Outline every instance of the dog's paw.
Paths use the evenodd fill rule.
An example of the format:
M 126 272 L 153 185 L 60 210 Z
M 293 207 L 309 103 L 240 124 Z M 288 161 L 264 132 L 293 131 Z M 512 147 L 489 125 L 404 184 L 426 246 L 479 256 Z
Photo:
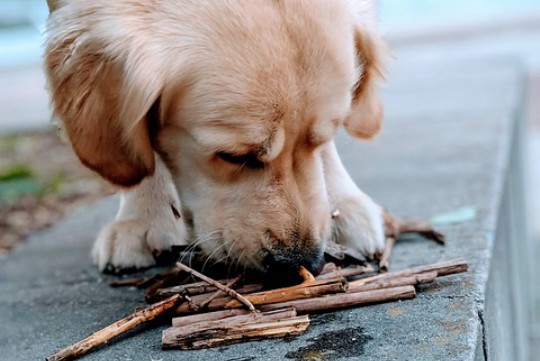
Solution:
M 155 220 L 151 222 L 138 219 L 136 220 L 117 220 L 105 226 L 98 236 L 92 250 L 92 257 L 99 270 L 110 273 L 117 273 L 146 268 L 156 264 L 156 260 L 161 254 L 170 250 L 171 246 L 185 244 L 185 225 L 180 221 L 166 223 Z
M 383 209 L 364 193 L 361 192 L 344 198 L 336 204 L 338 212 L 334 218 L 334 223 L 333 236 L 335 242 L 354 249 L 360 253 L 367 260 L 374 260 L 382 253 L 385 243 L 385 235 L 384 228 Z

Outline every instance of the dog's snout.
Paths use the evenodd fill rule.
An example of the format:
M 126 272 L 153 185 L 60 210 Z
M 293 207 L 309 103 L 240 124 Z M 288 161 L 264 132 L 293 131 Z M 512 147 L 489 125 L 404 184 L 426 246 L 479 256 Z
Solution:
M 290 284 L 300 282 L 299 269 L 302 265 L 312 273 L 317 275 L 323 260 L 323 250 L 320 246 L 307 249 L 285 248 L 274 250 L 267 252 L 263 260 L 263 267 L 269 276 L 270 282 L 281 284 Z

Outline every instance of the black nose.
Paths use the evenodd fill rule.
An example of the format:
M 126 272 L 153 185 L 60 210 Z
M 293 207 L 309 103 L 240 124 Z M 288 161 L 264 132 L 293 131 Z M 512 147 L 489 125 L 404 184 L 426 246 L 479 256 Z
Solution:
M 285 248 L 271 251 L 267 253 L 263 260 L 263 267 L 266 271 L 268 282 L 275 285 L 282 285 L 299 283 L 301 280 L 298 271 L 302 265 L 312 273 L 317 273 L 323 260 L 323 250 L 319 247 L 314 248 L 306 249 Z

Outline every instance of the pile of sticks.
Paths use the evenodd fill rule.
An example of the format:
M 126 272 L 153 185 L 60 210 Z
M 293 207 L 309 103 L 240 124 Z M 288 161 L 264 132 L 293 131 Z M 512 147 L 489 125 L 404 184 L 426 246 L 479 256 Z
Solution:
M 308 314 L 324 312 L 363 305 L 408 299 L 416 297 L 415 286 L 430 283 L 439 277 L 465 272 L 469 269 L 467 263 L 463 258 L 449 261 L 392 272 L 348 280 L 346 276 L 350 278 L 364 274 L 361 267 L 353 267 L 326 272 L 317 277 L 313 277 L 305 270 L 301 271 L 304 281 L 294 286 L 263 291 L 243 295 L 243 301 L 231 295 L 218 297 L 206 304 L 205 313 L 200 313 L 190 306 L 208 297 L 208 294 L 191 297 L 191 302 L 184 302 L 175 309 L 175 313 L 186 316 L 172 318 L 172 326 L 163 332 L 162 343 L 163 348 L 195 349 L 227 345 L 242 341 L 299 334 L 306 329 L 309 323 Z M 251 307 L 245 304 L 255 307 L 257 312 L 250 311 Z M 251 286 L 244 284 L 244 289 Z
M 469 264 L 463 258 L 392 272 L 373 274 L 371 267 L 357 266 L 342 268 L 328 262 L 319 276 L 314 277 L 306 269 L 299 269 L 303 282 L 293 286 L 268 290 L 263 290 L 263 284 L 250 283 L 235 287 L 242 277 L 227 280 L 216 281 L 180 263 L 173 270 L 157 276 L 149 289 L 169 278 L 182 274 L 190 274 L 204 281 L 153 289 L 151 299 L 166 297 L 93 334 L 86 339 L 64 349 L 46 359 L 50 361 L 69 360 L 81 355 L 140 324 L 165 314 L 172 317 L 172 326 L 163 332 L 162 348 L 196 349 L 228 345 L 244 341 L 301 334 L 309 325 L 309 314 L 337 310 L 345 308 L 414 298 L 416 294 L 415 286 L 430 283 L 441 277 L 466 272 Z
M 391 272 L 387 272 L 393 245 L 401 233 L 418 231 L 428 238 L 441 243 L 443 239 L 441 235 L 431 230 L 427 224 L 400 222 L 390 219 L 386 225 L 388 242 L 386 249 L 379 257 L 379 265 L 377 269 L 364 263 L 354 251 L 345 247 L 333 244 L 327 247 L 326 258 L 328 262 L 316 278 L 301 266 L 299 272 L 300 284 L 268 290 L 263 283 L 247 281 L 241 275 L 230 279 L 217 279 L 211 278 L 182 263 L 171 269 L 144 279 L 122 279 L 114 283 L 114 287 L 131 286 L 146 288 L 145 298 L 151 304 L 93 334 L 85 339 L 61 350 L 46 360 L 50 361 L 71 360 L 81 355 L 142 323 L 161 317 L 172 318 L 172 326 L 162 333 L 162 348 L 196 349 L 220 346 L 246 341 L 302 334 L 309 326 L 309 314 L 325 312 L 371 304 L 409 299 L 416 297 L 416 286 L 433 282 L 439 277 L 466 272 L 469 264 L 462 258 Z

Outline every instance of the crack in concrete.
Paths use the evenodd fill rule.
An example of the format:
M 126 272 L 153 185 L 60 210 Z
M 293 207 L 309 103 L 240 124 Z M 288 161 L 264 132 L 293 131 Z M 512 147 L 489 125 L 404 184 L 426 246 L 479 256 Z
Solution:
M 483 309 L 479 308 L 477 312 L 478 317 L 480 324 L 480 328 L 482 333 L 481 338 L 482 336 L 482 348 L 484 359 L 486 361 L 488 361 L 488 349 L 486 337 L 486 330 L 484 317 L 484 313 Z

